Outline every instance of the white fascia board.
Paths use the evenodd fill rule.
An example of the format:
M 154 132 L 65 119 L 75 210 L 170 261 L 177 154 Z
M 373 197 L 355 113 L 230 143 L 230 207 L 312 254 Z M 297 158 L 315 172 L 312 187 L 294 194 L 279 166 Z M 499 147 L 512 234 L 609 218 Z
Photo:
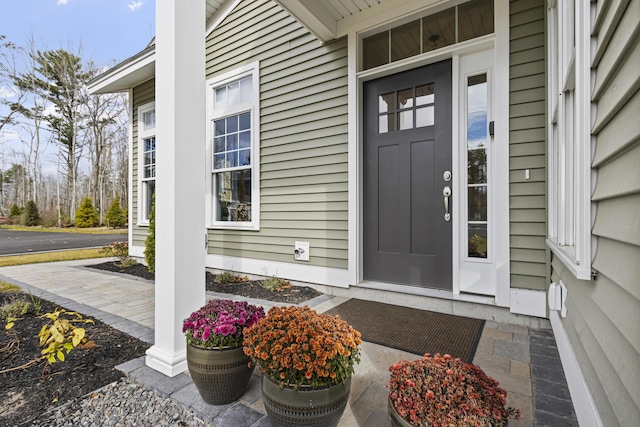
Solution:
M 100 94 L 120 92 L 124 92 L 154 77 L 155 77 L 155 45 L 152 45 L 135 55 L 129 58 L 98 76 L 90 81 L 87 86 L 90 94 Z
M 215 30 L 233 10 L 240 2 L 242 0 L 227 0 L 207 21 L 205 32 L 205 37 Z
M 274 0 L 294 18 L 314 34 L 323 42 L 327 42 L 337 38 L 337 22 L 317 0 L 308 1 L 298 0 Z

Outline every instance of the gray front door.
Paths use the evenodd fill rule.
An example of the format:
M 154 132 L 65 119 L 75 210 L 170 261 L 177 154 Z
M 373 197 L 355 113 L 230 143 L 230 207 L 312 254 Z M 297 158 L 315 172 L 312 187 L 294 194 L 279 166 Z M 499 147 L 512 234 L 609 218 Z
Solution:
M 446 221 L 443 187 L 451 187 L 452 181 L 445 181 L 445 171 L 452 171 L 451 130 L 452 126 L 451 75 L 451 60 L 441 62 L 364 83 L 364 188 L 363 213 L 364 279 L 448 290 L 452 290 L 452 220 Z M 451 210 L 451 196 L 448 201 L 450 215 L 456 215 Z

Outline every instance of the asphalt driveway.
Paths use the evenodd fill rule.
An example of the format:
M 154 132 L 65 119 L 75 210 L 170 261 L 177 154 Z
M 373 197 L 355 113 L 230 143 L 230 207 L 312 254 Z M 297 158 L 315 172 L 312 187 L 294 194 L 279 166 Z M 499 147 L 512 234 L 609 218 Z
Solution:
M 4 229 L 0 229 L 0 255 L 9 255 L 51 251 L 58 250 L 79 249 L 105 246 L 113 242 L 127 240 L 127 234 L 88 234 L 32 231 L 19 231 Z

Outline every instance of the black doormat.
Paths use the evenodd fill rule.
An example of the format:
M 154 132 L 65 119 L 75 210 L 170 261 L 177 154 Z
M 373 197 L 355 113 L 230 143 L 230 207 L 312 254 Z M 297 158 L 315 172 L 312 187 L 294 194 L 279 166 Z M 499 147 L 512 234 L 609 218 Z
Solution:
M 362 340 L 420 355 L 427 353 L 436 354 L 449 354 L 468 363 L 472 362 L 484 325 L 484 320 L 480 320 L 376 302 L 355 299 L 351 299 L 325 313 L 332 315 L 338 315 L 362 334 Z

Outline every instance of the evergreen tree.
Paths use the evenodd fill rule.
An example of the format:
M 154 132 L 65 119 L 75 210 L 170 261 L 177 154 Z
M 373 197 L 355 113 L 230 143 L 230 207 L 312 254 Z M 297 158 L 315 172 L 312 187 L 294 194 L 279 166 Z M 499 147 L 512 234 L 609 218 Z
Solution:
M 155 272 L 155 191 L 152 196 L 152 204 L 151 211 L 149 215 L 149 221 L 148 234 L 145 240 L 145 248 L 144 250 L 145 260 L 147 264 L 147 268 L 149 272 Z
M 21 215 L 22 211 L 16 204 L 13 204 L 10 209 L 9 216 L 11 218 L 19 217 Z
M 82 201 L 79 207 L 76 212 L 75 221 L 75 226 L 82 228 L 90 227 L 94 227 L 99 225 L 99 219 L 98 214 L 95 209 L 89 197 L 85 197 Z
M 126 213 L 121 207 L 118 198 L 115 198 L 111 204 L 106 214 L 107 225 L 114 228 L 119 227 L 125 225 L 127 221 L 126 217 Z
M 34 226 L 38 224 L 40 218 L 37 206 L 33 200 L 29 200 L 26 205 L 22 214 L 21 220 L 21 224 L 27 226 Z

